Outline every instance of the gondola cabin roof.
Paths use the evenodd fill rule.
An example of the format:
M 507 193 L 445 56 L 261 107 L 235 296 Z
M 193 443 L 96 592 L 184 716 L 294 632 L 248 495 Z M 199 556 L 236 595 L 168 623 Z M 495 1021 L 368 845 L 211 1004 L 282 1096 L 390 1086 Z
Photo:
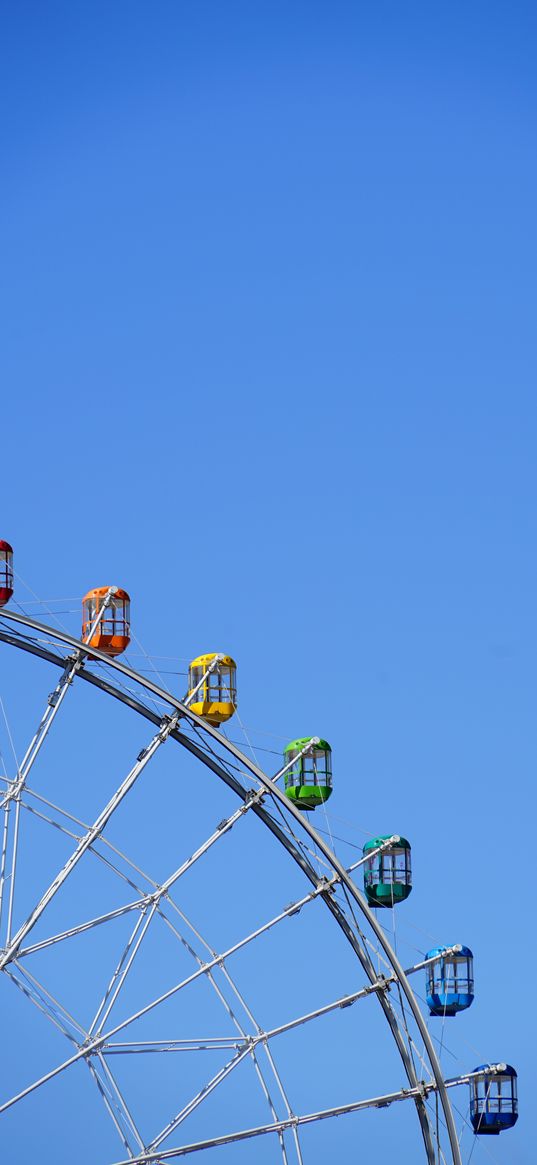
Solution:
M 377 849 L 390 839 L 391 835 L 389 834 L 376 837 L 367 842 L 364 846 L 363 849 L 364 854 L 372 850 Z M 393 844 L 393 848 L 411 849 L 409 841 L 404 837 L 399 835 L 399 841 Z
M 312 737 L 304 737 L 292 741 L 286 745 L 285 750 L 286 753 L 292 750 L 300 751 L 308 744 Z M 311 747 L 316 751 L 332 752 L 331 747 L 326 740 L 319 738 L 317 743 Z
M 218 653 L 216 652 L 202 654 L 191 661 L 190 667 L 206 667 L 213 661 Z M 231 656 L 222 654 L 219 663 L 227 667 L 236 668 L 236 663 Z
M 90 599 L 104 597 L 107 595 L 111 588 L 110 586 L 93 588 L 85 594 L 82 601 L 85 602 Z M 116 587 L 114 589 L 113 598 L 125 601 L 130 602 L 130 596 L 123 588 Z
M 446 951 L 452 952 L 449 957 L 459 958 L 464 957 L 473 958 L 473 953 L 471 949 L 461 944 L 457 944 L 458 950 L 454 951 L 452 946 L 440 946 L 433 948 L 426 953 L 426 959 L 431 959 L 436 957 L 445 955 Z
M 492 1065 L 488 1063 L 477 1066 L 473 1071 L 476 1073 L 479 1072 L 491 1072 L 496 1077 L 503 1077 L 508 1076 L 517 1078 L 517 1072 L 510 1064 L 503 1064 L 500 1071 L 498 1071 L 498 1065 Z

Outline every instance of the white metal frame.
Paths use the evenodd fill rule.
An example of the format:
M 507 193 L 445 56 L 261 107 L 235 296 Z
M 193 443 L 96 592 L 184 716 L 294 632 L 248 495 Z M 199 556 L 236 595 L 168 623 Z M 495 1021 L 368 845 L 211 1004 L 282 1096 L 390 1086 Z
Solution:
M 77 1047 L 72 1056 L 0 1106 L 0 1113 L 82 1058 L 86 1060 L 132 1163 L 156 1161 L 271 1132 L 277 1135 L 284 1164 L 288 1161 L 284 1132 L 292 1132 L 298 1164 L 303 1161 L 297 1132 L 301 1124 L 410 1097 L 416 1105 L 429 1165 L 446 1158 L 434 1141 L 426 1105 L 428 1094 L 436 1091 L 442 1108 L 453 1165 L 461 1165 L 459 1144 L 447 1092 L 452 1083 L 445 1081 L 428 1031 L 408 981 L 408 974 L 426 964 L 422 962 L 404 973 L 385 934 L 350 875 L 365 859 L 346 870 L 303 814 L 286 798 L 277 783 L 287 766 L 271 779 L 219 731 L 193 714 L 188 706 L 194 695 L 182 702 L 123 664 L 56 630 L 4 609 L 0 618 L 0 639 L 64 668 L 58 687 L 61 693 L 48 708 L 14 782 L 9 782 L 3 801 L 5 815 L 0 868 L 0 896 L 6 884 L 10 802 L 18 806 L 12 849 L 9 910 L 4 947 L 0 955 L 0 968 Z M 219 1048 L 230 1047 L 231 1059 L 149 1144 L 145 1146 L 107 1062 L 110 1056 L 157 1050 L 157 1045 L 124 1044 L 113 1039 L 129 1024 L 204 974 L 219 992 L 211 973 L 221 968 L 234 994 L 239 995 L 225 964 L 234 953 L 318 897 L 327 906 L 350 943 L 369 980 L 369 986 L 265 1033 L 258 1026 L 255 1037 L 241 1029 L 235 1043 L 217 1042 Z M 103 1030 L 154 915 L 158 913 L 170 925 L 165 906 L 178 910 L 169 894 L 175 882 L 251 808 L 300 866 L 314 889 L 226 950 L 198 963 L 198 969 L 124 1022 Z M 38 919 L 85 853 L 91 851 L 118 871 L 106 849 L 103 829 L 156 752 L 169 739 L 175 740 L 221 778 L 241 798 L 241 806 L 160 886 L 140 890 L 139 897 L 117 909 L 34 944 L 23 945 Z M 64 823 L 65 831 L 78 840 L 75 849 L 22 926 L 12 935 L 12 920 L 16 875 L 16 858 L 21 806 L 44 816 L 24 800 L 29 769 L 47 732 L 73 678 L 86 680 L 123 702 L 157 726 L 157 730 L 92 826 L 84 825 L 82 836 Z M 292 1112 L 268 1045 L 275 1036 L 370 994 L 377 996 L 399 1051 L 410 1087 L 390 1097 L 356 1101 L 339 1109 L 296 1117 Z M 77 1024 L 29 973 L 26 960 L 31 953 L 131 911 L 136 913 L 133 929 L 88 1032 L 76 1031 Z M 253 1059 L 272 1115 L 272 1122 L 256 1129 L 240 1130 L 210 1141 L 171 1150 L 159 1149 L 162 1143 L 222 1080 L 248 1055 Z M 417 1078 L 408 1032 L 401 1026 L 389 996 L 391 984 L 397 984 L 423 1041 L 431 1077 L 425 1084 Z M 278 1117 L 256 1055 L 258 1049 L 265 1053 L 288 1116 Z M 360 911 L 392 973 L 379 977 L 367 951 L 367 940 L 358 921 Z M 307 856 L 308 846 L 301 841 L 304 833 L 332 872 L 321 879 Z M 336 889 L 342 889 L 351 905 L 350 919 L 336 896 Z M 161 716 L 143 700 L 144 692 L 168 711 Z M 166 1051 L 186 1050 L 178 1040 L 164 1045 Z M 237 768 L 255 784 L 248 789 L 237 777 Z M 87 662 L 106 664 L 106 672 L 87 669 Z M 379 852 L 398 840 L 395 836 L 379 847 Z M 176 929 L 177 936 L 194 953 L 184 935 Z M 307 752 L 319 739 L 313 737 L 302 751 Z

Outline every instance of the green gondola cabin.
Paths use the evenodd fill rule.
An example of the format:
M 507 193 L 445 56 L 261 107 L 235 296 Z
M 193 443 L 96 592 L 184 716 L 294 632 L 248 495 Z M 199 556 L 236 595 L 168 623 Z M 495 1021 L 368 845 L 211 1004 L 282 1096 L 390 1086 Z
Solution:
M 363 848 L 364 857 L 368 858 L 364 870 L 364 888 L 368 902 L 371 906 L 389 908 L 405 900 L 411 892 L 412 881 L 411 872 L 411 848 L 409 842 L 401 836 L 398 842 L 383 850 L 378 849 L 393 835 L 382 835 L 369 841 Z
M 303 752 L 311 737 L 297 739 L 289 743 L 284 752 L 284 762 L 289 766 L 284 775 L 286 796 L 300 809 L 312 810 L 328 800 L 332 792 L 331 748 L 327 741 L 321 739 L 307 751 Z

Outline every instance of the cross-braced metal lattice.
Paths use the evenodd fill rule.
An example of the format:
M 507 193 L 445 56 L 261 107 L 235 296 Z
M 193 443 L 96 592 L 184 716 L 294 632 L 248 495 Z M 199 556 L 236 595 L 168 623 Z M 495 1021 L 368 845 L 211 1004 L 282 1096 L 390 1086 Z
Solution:
M 278 783 L 285 768 L 268 777 L 235 743 L 189 710 L 195 692 L 182 701 L 117 660 L 111 660 L 84 643 L 5 609 L 0 618 L 0 642 L 16 647 L 61 669 L 61 676 L 22 761 L 13 775 L 2 778 L 4 815 L 0 869 L 0 971 L 71 1044 L 70 1055 L 0 1104 L 1 1114 L 80 1062 L 86 1064 L 127 1155 L 126 1162 L 156 1162 L 257 1137 L 274 1137 L 281 1160 L 303 1162 L 300 1128 L 337 1116 L 408 1099 L 415 1105 L 429 1165 L 445 1160 L 461 1165 L 459 1144 L 447 1090 L 460 1079 L 445 1080 L 426 1025 L 408 980 L 411 974 L 425 965 L 424 960 L 404 971 L 383 931 L 351 876 L 366 859 L 344 866 L 310 822 L 285 797 Z M 72 683 L 84 681 L 117 700 L 154 726 L 151 736 L 92 823 L 87 823 L 57 805 L 29 783 L 30 772 Z M 369 997 L 377 999 L 400 1056 L 408 1086 L 391 1093 L 296 1115 L 272 1050 L 279 1039 Z M 219 823 L 163 880 L 155 881 L 112 842 L 105 830 L 154 758 L 168 741 L 178 746 L 216 776 L 240 800 L 237 809 Z M 343 934 L 365 976 L 366 984 L 270 1027 L 260 1025 L 230 969 L 237 955 L 316 903 L 327 910 Z M 182 879 L 218 848 L 236 825 L 255 817 L 288 854 L 310 885 L 306 893 L 269 916 L 223 949 L 214 949 L 175 897 Z M 130 918 L 131 925 L 90 1022 L 85 1027 L 50 990 L 33 968 L 32 958 L 81 936 Z M 187 1053 L 219 1053 L 226 1058 L 150 1138 L 142 1131 L 112 1066 L 130 1057 L 174 1056 Z M 174 1144 L 182 1127 L 244 1063 L 251 1063 L 270 1117 L 264 1124 L 232 1130 L 210 1138 Z M 130 1029 L 199 982 L 204 982 L 219 1003 L 235 1034 L 163 1039 L 128 1039 Z M 31 933 L 48 918 L 49 907 L 83 862 L 90 859 L 111 872 L 126 889 L 124 903 L 37 938 Z M 21 824 L 27 814 L 72 842 L 70 854 L 41 892 L 27 917 L 14 927 Z M 194 963 L 192 970 L 118 1020 L 116 1011 L 154 926 L 165 927 Z M 430 1095 L 438 1097 L 447 1139 L 442 1148 L 429 1109 Z M 427 1078 L 421 1079 L 416 1065 L 421 1056 Z M 374 852 L 381 852 L 399 839 L 391 837 Z M 374 964 L 372 953 L 386 966 L 382 975 Z M 305 752 L 319 741 L 314 736 L 304 747 Z

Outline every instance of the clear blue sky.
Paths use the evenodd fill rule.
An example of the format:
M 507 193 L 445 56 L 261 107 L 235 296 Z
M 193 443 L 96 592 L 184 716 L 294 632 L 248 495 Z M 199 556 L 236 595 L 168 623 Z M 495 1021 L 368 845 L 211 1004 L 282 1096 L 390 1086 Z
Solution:
M 334 745 L 334 813 L 375 832 L 402 832 L 414 842 L 415 888 L 405 916 L 441 941 L 464 941 L 475 950 L 479 997 L 471 1014 L 456 1019 L 462 1067 L 502 1058 L 518 1066 L 526 1113 L 535 1055 L 524 978 L 535 957 L 531 919 L 535 746 L 536 442 L 535 357 L 537 153 L 535 129 L 537 12 L 527 3 L 194 2 L 37 3 L 20 1 L 1 17 L 2 169 L 2 463 L 4 487 L 0 535 L 15 545 L 18 570 L 40 596 L 75 596 L 110 579 L 131 591 L 136 631 L 148 651 L 182 658 L 220 647 L 237 657 L 244 721 L 284 739 L 318 731 Z M 523 1114 L 515 1131 L 492 1146 L 497 1161 L 529 1165 L 531 1135 Z M 367 1152 L 387 1114 L 364 1120 Z M 27 719 L 29 731 L 39 710 L 39 691 Z

